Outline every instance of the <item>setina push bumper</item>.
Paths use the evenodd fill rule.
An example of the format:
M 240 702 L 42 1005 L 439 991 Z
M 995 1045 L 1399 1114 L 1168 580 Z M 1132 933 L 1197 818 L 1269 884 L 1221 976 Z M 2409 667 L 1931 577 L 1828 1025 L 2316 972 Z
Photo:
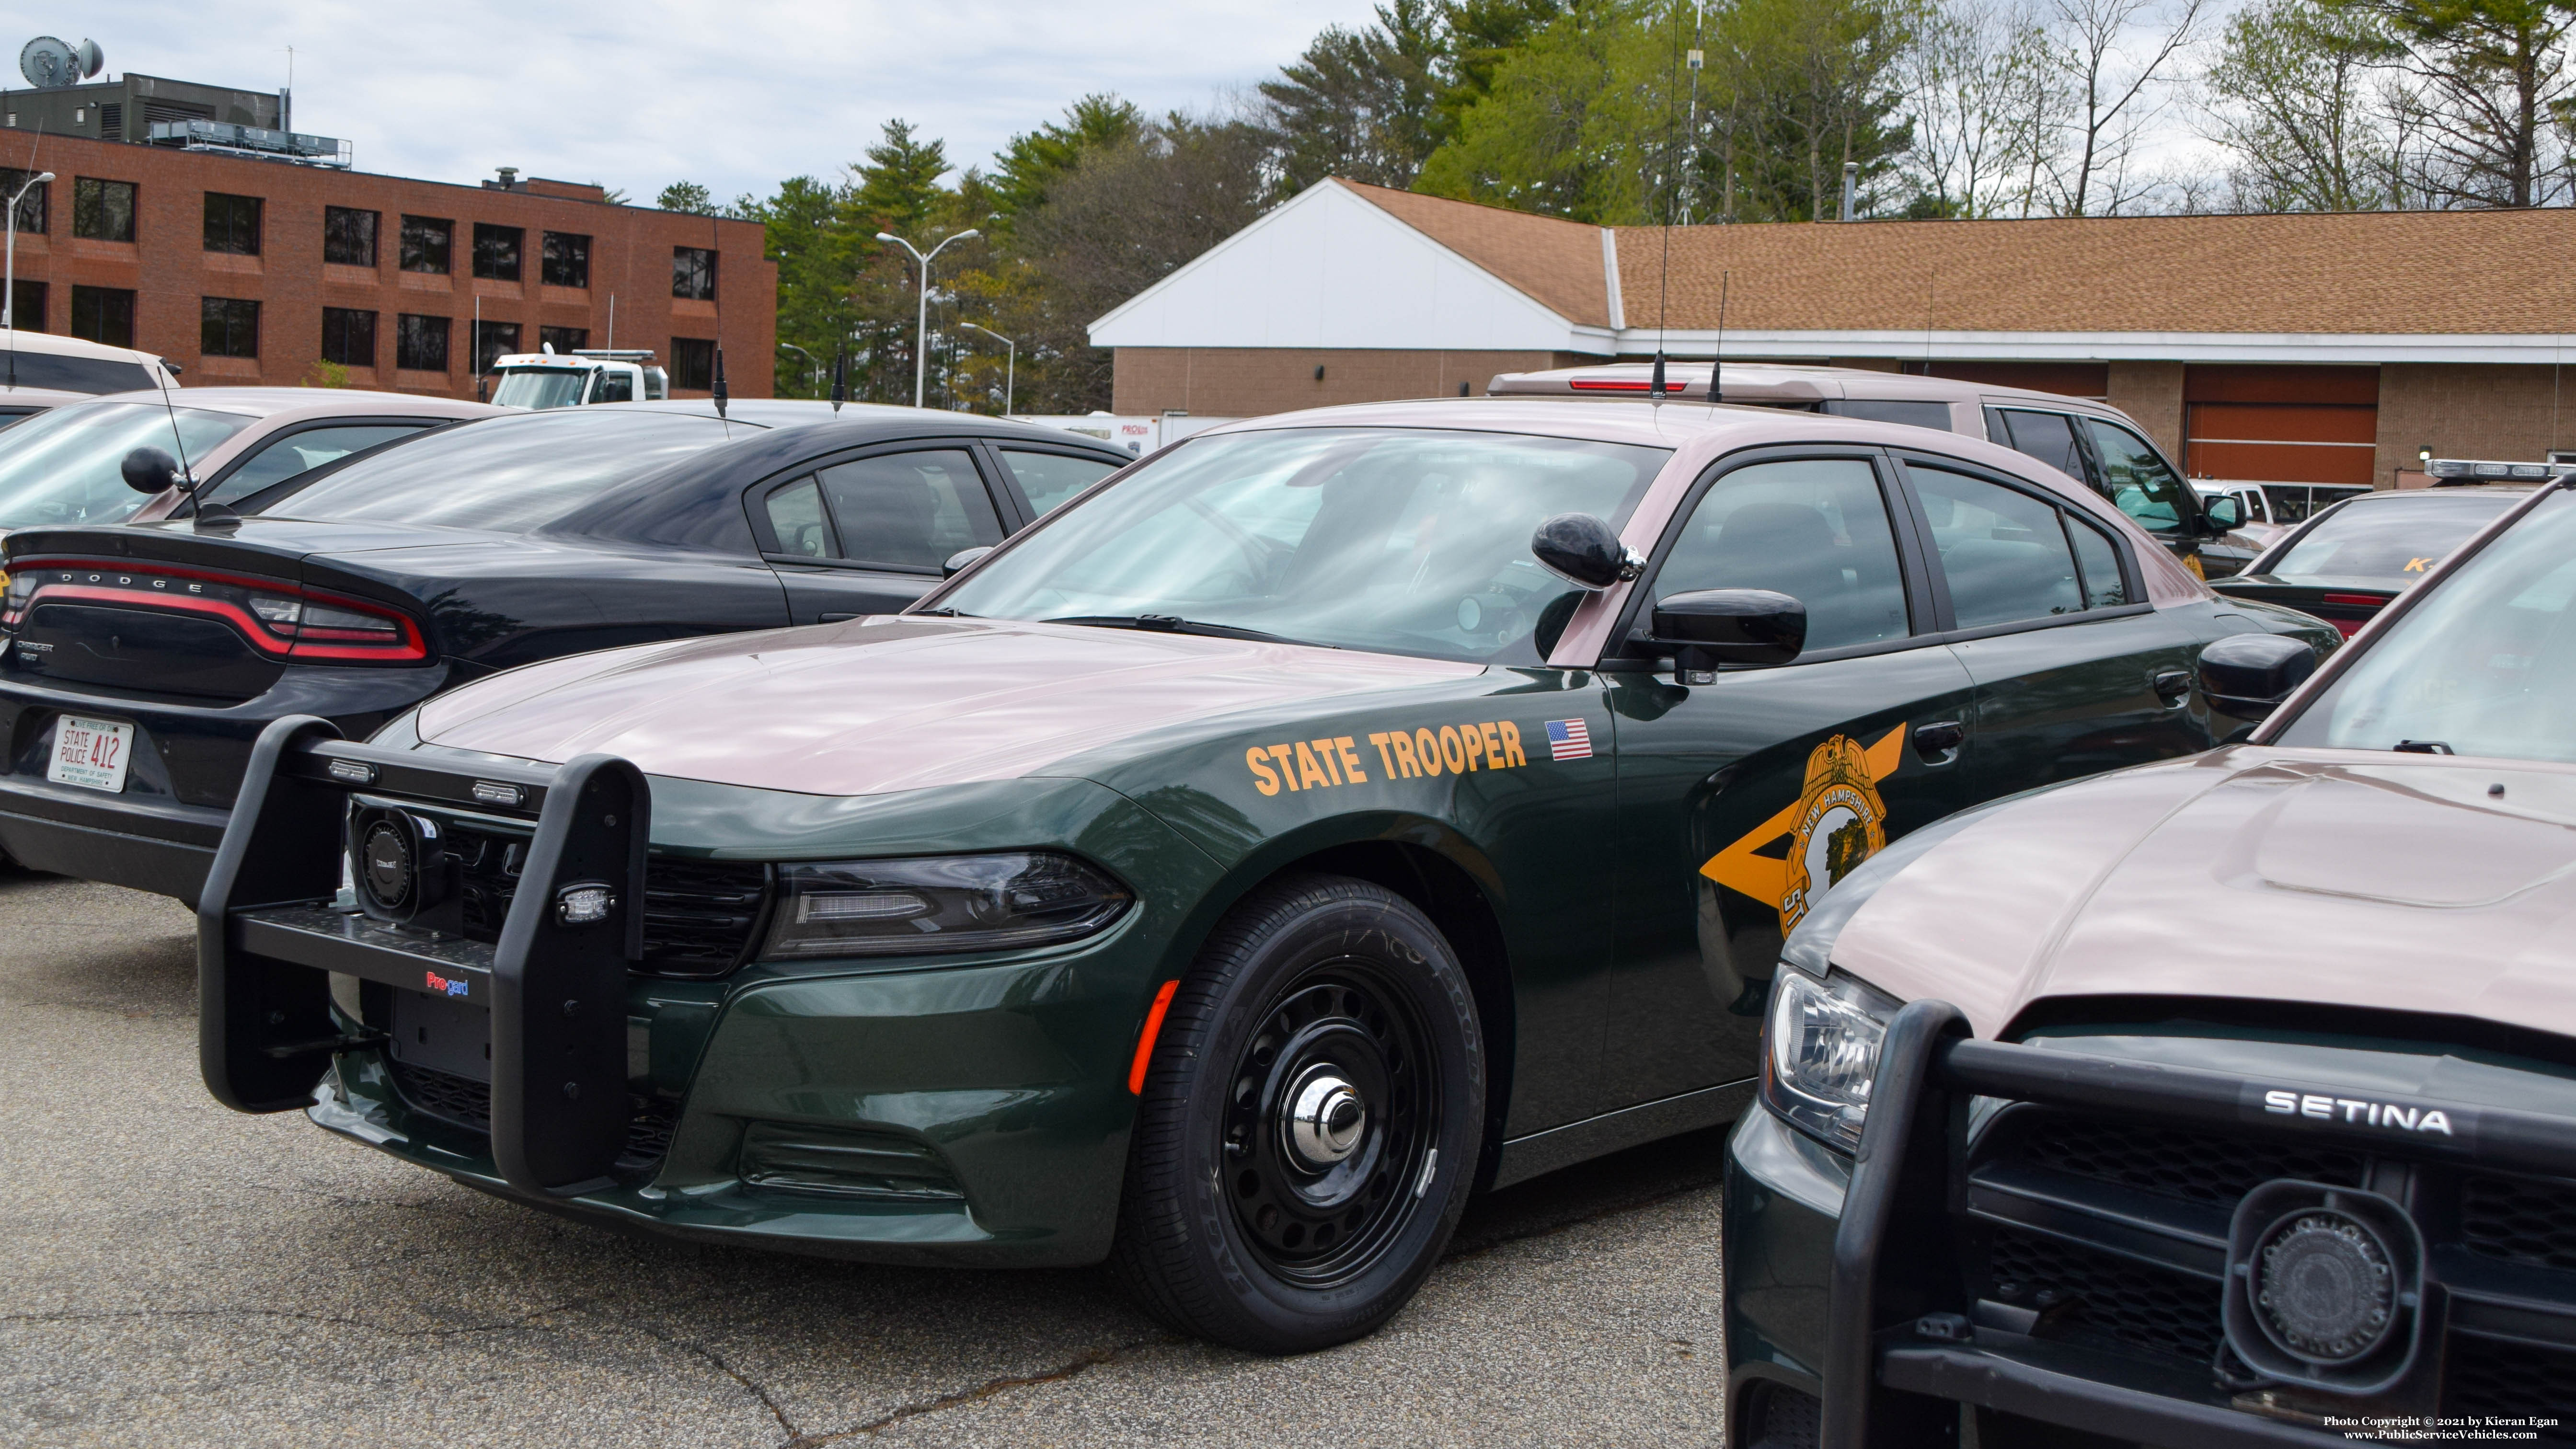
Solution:
M 2402 1426 L 2464 1415 L 2525 1419 L 2547 1440 L 2576 1330 L 2576 1272 L 2497 1272 L 2470 1248 L 2499 1191 L 2533 1193 L 2576 1175 L 2576 1120 L 2496 1105 L 2403 1101 L 2345 1087 L 1973 1039 L 1956 1008 L 1930 999 L 1902 1007 L 1887 1027 L 1867 1116 L 1835 1219 L 1813 1186 L 1783 1191 L 1785 1155 L 1748 1138 L 1793 1130 L 1761 1112 L 1737 1131 L 1728 1166 L 1730 1293 L 1814 1282 L 1822 1314 L 1730 1311 L 1742 1442 L 1842 1449 L 1958 1443 L 1963 1404 L 2006 1418 L 1980 1418 L 1981 1446 L 2082 1442 L 2188 1446 L 2344 1444 L 2372 1422 Z M 2183 1177 L 2242 1178 L 2203 1210 L 2042 1171 L 2015 1144 L 2049 1133 L 2061 1149 L 2071 1128 L 2102 1158 L 2145 1140 L 2194 1159 L 2164 1169 Z

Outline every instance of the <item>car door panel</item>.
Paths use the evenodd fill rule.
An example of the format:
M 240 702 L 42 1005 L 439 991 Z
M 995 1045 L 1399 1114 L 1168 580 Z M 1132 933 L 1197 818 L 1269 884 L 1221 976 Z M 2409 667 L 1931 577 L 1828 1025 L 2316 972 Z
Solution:
M 1605 1110 L 1744 1079 L 1756 1072 L 1763 1011 L 1782 938 L 1816 895 L 1889 840 L 1959 807 L 1970 753 L 1971 681 L 1959 661 L 1921 628 L 1927 597 L 1911 587 L 1915 541 L 1907 512 L 1888 509 L 1896 480 L 1876 458 L 1758 460 L 1712 479 L 1661 545 L 1643 599 L 1701 587 L 1769 587 L 1809 600 L 1818 653 L 1782 668 L 1721 670 L 1710 684 L 1682 686 L 1671 672 L 1613 674 L 1610 698 L 1619 759 L 1620 869 L 1618 938 L 1601 1087 Z

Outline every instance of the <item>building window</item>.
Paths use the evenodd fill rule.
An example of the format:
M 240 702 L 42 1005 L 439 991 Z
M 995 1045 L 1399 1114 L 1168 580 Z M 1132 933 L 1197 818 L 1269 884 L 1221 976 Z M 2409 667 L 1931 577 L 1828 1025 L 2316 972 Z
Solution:
M 81 177 L 75 180 L 73 234 L 76 238 L 133 243 L 135 236 L 137 186 L 133 183 Z
M 568 354 L 587 348 L 589 340 L 588 329 L 556 326 L 540 326 L 539 338 L 542 345 L 551 346 L 557 354 Z
M 324 361 L 348 367 L 374 367 L 376 356 L 375 338 L 377 315 L 374 311 L 325 307 L 322 312 L 323 332 L 320 356 Z
M 475 369 L 478 373 L 489 372 L 499 357 L 520 352 L 520 324 L 508 322 L 479 322 L 475 324 Z
M 326 206 L 325 213 L 324 259 L 327 263 L 374 268 L 377 264 L 377 234 L 379 212 Z
M 136 293 L 132 290 L 74 285 L 71 290 L 71 335 L 119 347 L 133 347 Z
M 473 233 L 473 275 L 478 278 L 515 282 L 520 280 L 524 231 L 520 229 L 477 223 Z
M 43 281 L 15 280 L 11 296 L 11 325 L 17 329 L 39 332 L 47 330 L 49 284 Z
M 713 250 L 688 247 L 674 247 L 672 293 L 675 298 L 709 300 L 715 297 L 716 254 Z
M 450 318 L 400 313 L 397 328 L 397 368 L 445 373 L 448 369 Z
M 255 256 L 261 252 L 262 202 L 260 198 L 209 192 L 205 196 L 204 223 L 204 251 Z
M 575 288 L 588 288 L 591 236 L 547 231 L 542 234 L 541 279 L 545 285 Z
M 453 224 L 450 220 L 404 215 L 401 220 L 399 264 L 401 270 L 412 272 L 446 274 L 450 272 Z
M 698 390 L 712 390 L 714 373 L 715 342 L 705 339 L 673 338 L 671 344 L 670 386 Z
M 258 344 L 259 303 L 255 300 L 206 297 L 201 299 L 201 354 L 210 357 L 255 358 L 259 355 Z
M 49 231 L 49 201 L 50 183 L 39 182 L 28 189 L 17 205 L 16 231 L 28 234 L 43 234 Z M 0 167 L 0 197 L 15 195 L 38 173 L 21 169 Z

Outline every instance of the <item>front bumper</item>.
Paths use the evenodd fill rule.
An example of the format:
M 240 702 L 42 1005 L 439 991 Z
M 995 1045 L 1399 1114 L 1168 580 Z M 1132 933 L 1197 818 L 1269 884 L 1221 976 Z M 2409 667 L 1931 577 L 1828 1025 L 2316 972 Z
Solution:
M 334 740 L 326 721 L 283 720 L 262 736 L 199 908 L 200 1068 L 217 1100 L 248 1112 L 304 1109 L 317 1124 L 475 1187 L 564 1214 L 691 1237 L 890 1262 L 1044 1266 L 1098 1261 L 1108 1250 L 1133 1112 L 1125 1071 L 1153 984 L 1170 968 L 1175 894 L 1193 888 L 1185 850 L 1124 797 L 1072 779 L 1023 793 L 1057 828 L 1006 809 L 988 813 L 995 841 L 949 839 L 952 849 L 1051 843 L 1081 849 L 1128 879 L 1147 877 L 1146 853 L 1166 867 L 1133 908 L 1097 935 L 1050 948 L 936 958 L 756 964 L 703 980 L 648 974 L 643 962 L 650 786 L 628 763 L 597 755 L 556 768 Z M 511 816 L 532 829 L 497 940 L 389 925 L 332 905 L 351 795 L 426 811 Z M 609 887 L 610 915 L 576 924 L 560 906 L 570 888 Z M 521 790 L 519 805 L 475 804 L 477 787 Z
M 329 718 L 346 734 L 361 735 L 444 687 L 450 676 L 446 667 L 378 670 L 296 667 L 259 698 L 230 705 L 195 705 L 137 700 L 39 684 L 13 672 L 0 687 L 0 853 L 34 869 L 196 901 L 223 834 L 245 765 L 263 729 L 280 717 L 307 713 Z M 136 730 L 125 790 L 117 794 L 51 783 L 45 778 L 57 718 L 66 713 L 131 722 Z
M 2447 1140 L 2399 1139 L 2367 1122 L 2265 1118 L 2263 1089 L 2298 1087 L 2220 1072 L 1963 1039 L 1957 1014 L 1940 1002 L 1915 1002 L 1889 1027 L 1862 1151 L 1850 1160 L 1807 1141 L 1767 1112 L 1750 1114 L 1729 1142 L 1726 1262 L 1728 1353 L 1737 1445 L 1755 1442 L 1767 1401 L 1786 1389 L 1808 1408 L 1811 1443 L 1832 1449 L 1948 1441 L 1965 1405 L 2018 1427 L 2017 1444 L 2072 1430 L 2150 1446 L 2323 1445 L 2440 1422 L 2497 1420 L 2498 1436 L 2564 1442 L 2576 1389 L 2576 1267 L 2546 1266 L 2540 1248 L 2503 1239 L 2576 1212 L 2576 1121 L 2492 1106 L 2456 1109 L 2475 1129 Z M 2284 1181 L 2319 1181 L 2400 1205 L 2430 1246 L 2409 1288 L 2415 1348 L 2394 1381 L 2364 1393 L 2256 1369 L 2230 1334 L 2227 1297 L 2245 1277 L 2227 1226 L 2237 1204 Z

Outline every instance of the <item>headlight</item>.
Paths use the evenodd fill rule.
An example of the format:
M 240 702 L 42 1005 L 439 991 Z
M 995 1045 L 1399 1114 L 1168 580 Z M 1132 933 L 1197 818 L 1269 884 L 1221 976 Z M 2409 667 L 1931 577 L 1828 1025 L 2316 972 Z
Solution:
M 1859 1144 L 1887 1021 L 1899 1004 L 1839 972 L 1822 981 L 1785 967 L 1776 978 L 1765 1036 L 1762 1094 L 1769 1107 L 1794 1125 L 1834 1147 L 1850 1152 Z
M 761 957 L 779 960 L 856 956 L 946 954 L 1053 944 L 1092 934 L 1116 919 L 1132 899 L 1125 887 L 1074 857 L 1048 852 L 786 864 L 779 866 L 780 900 Z

